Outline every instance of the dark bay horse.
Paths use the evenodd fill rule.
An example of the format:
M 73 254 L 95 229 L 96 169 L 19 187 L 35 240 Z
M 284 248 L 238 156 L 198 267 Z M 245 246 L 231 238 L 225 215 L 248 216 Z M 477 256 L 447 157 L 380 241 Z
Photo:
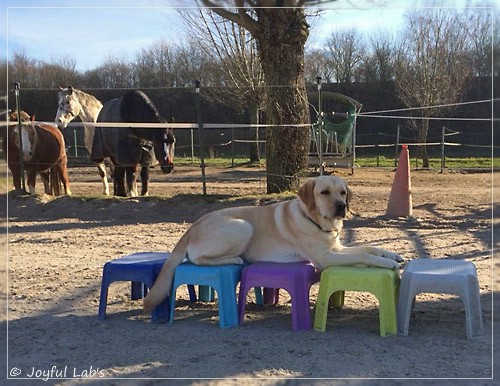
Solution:
M 61 88 L 58 94 L 58 109 L 54 120 L 61 130 L 65 129 L 72 120 L 79 117 L 84 124 L 84 143 L 89 155 L 92 153 L 93 138 L 95 129 L 95 125 L 85 123 L 93 123 L 97 122 L 98 116 L 103 106 L 101 102 L 94 96 L 86 93 L 71 86 L 65 88 Z M 149 167 L 157 162 L 153 152 L 148 150 L 153 146 L 149 144 L 144 147 L 141 163 L 143 165 L 141 170 L 142 186 L 141 195 L 148 195 L 148 189 Z M 105 163 L 97 163 L 98 171 L 102 181 L 104 194 L 109 196 L 109 187 Z M 106 160 L 111 170 L 111 176 L 113 175 L 112 164 Z
M 22 191 L 21 181 L 20 142 L 22 142 L 22 153 L 24 168 L 27 178 L 28 189 L 30 194 L 35 194 L 36 174 L 40 174 L 46 194 L 60 195 L 60 182 L 62 182 L 65 194 L 71 195 L 67 170 L 67 159 L 64 138 L 57 126 L 49 124 L 34 124 L 34 116 L 30 118 L 26 112 L 21 111 L 21 128 L 11 123 L 5 133 L 5 137 L 3 142 L 4 152 L 7 156 L 8 166 L 12 173 L 15 190 Z M 17 113 L 13 112 L 9 116 L 11 122 L 18 122 Z M 18 139 L 21 134 L 22 140 Z
M 158 123 L 166 122 L 160 115 L 151 101 L 141 90 L 131 90 L 121 97 L 106 102 L 100 112 L 98 117 L 93 139 L 91 158 L 94 162 L 100 162 L 109 157 L 114 165 L 113 179 L 114 185 L 114 196 L 137 196 L 137 189 L 136 180 L 137 168 L 140 163 L 144 148 L 148 141 L 152 142 L 154 149 L 154 153 L 164 173 L 171 173 L 173 168 L 175 138 L 172 129 L 168 129 L 120 127 L 99 127 L 98 122 Z M 142 176 L 144 189 L 144 182 L 148 180 L 147 176 Z M 147 167 L 145 172 L 149 173 Z

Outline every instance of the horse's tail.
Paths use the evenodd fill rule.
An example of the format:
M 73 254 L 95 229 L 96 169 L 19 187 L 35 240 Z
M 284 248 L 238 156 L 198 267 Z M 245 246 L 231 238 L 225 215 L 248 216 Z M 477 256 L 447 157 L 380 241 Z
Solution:
M 49 173 L 50 186 L 51 194 L 55 196 L 60 196 L 61 194 L 61 177 L 59 171 L 59 167 L 58 169 L 57 165 L 50 168 Z
M 188 230 L 181 238 L 170 255 L 167 259 L 162 268 L 159 275 L 150 291 L 148 293 L 144 300 L 143 308 L 146 313 L 149 313 L 168 296 L 172 285 L 174 273 L 177 266 L 182 263 L 186 256 L 187 252 L 187 248 L 189 241 Z

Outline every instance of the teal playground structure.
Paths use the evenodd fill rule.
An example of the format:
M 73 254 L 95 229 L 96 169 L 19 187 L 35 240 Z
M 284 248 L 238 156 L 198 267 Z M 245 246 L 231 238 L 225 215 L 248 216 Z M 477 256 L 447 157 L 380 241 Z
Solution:
M 347 96 L 338 93 L 330 92 L 323 92 L 319 91 L 308 95 L 312 125 L 311 130 L 311 137 L 309 153 L 309 166 L 321 168 L 325 168 L 326 166 L 350 168 L 353 170 L 355 158 L 356 121 L 357 115 L 361 110 L 362 104 Z

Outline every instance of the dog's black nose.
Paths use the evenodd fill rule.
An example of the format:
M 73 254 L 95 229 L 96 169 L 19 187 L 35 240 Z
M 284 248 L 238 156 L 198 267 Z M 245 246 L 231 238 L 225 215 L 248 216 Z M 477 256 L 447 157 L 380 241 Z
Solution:
M 337 216 L 340 216 L 345 217 L 346 213 L 346 205 L 344 202 L 340 201 L 339 201 L 335 204 L 336 210 L 336 211 Z

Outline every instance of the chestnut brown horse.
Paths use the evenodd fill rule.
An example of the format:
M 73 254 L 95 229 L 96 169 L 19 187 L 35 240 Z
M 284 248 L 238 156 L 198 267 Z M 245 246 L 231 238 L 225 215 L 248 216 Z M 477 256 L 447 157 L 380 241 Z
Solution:
M 56 126 L 47 123 L 39 124 L 34 124 L 34 116 L 30 117 L 26 112 L 21 111 L 21 128 L 11 122 L 18 122 L 17 113 L 13 112 L 9 114 L 11 123 L 5 133 L 5 137 L 3 141 L 3 150 L 7 157 L 8 166 L 12 174 L 15 191 L 22 191 L 20 154 L 22 153 L 23 163 L 27 178 L 28 189 L 30 194 L 35 194 L 36 175 L 39 173 L 43 182 L 46 195 L 60 195 L 60 182 L 62 182 L 65 194 L 71 195 L 67 170 L 67 159 L 63 135 Z M 19 149 L 22 141 L 22 150 Z

